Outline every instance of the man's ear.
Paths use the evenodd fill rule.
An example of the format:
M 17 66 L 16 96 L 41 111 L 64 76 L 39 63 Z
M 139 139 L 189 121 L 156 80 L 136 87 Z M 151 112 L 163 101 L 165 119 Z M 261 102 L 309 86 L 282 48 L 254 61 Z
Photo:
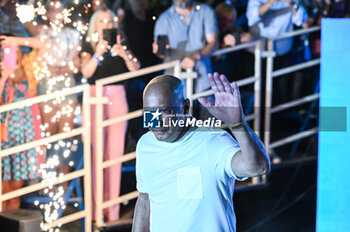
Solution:
M 189 114 L 190 104 L 190 100 L 187 98 L 186 98 L 183 103 L 184 109 L 184 114 Z

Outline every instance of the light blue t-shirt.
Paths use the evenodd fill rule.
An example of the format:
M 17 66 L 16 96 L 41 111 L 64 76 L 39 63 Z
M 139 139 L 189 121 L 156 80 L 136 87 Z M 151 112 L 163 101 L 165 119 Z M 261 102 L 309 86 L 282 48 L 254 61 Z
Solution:
M 243 180 L 247 178 L 237 178 L 233 172 L 231 166 L 232 157 L 240 150 L 238 143 L 226 132 L 222 130 L 210 131 L 204 131 L 200 129 L 191 129 L 179 140 L 171 143 L 158 141 L 152 132 L 147 133 L 139 140 L 136 151 L 136 166 L 137 188 L 139 192 L 148 193 L 150 201 L 150 232 L 157 232 L 181 232 L 201 232 L 205 231 L 218 232 L 235 232 L 236 217 L 234 213 L 232 197 L 233 197 L 235 179 Z

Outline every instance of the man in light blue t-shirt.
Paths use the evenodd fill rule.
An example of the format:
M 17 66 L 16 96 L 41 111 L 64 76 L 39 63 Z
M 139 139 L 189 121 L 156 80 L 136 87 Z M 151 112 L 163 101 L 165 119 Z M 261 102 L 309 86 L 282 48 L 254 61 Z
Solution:
M 172 122 L 195 120 L 188 115 L 189 105 L 189 100 L 184 97 L 183 85 L 180 79 L 173 76 L 163 75 L 155 78 L 145 87 L 143 99 L 144 110 L 152 110 L 159 114 L 153 116 L 161 118 L 159 128 L 153 128 L 139 140 L 136 151 L 137 156 L 136 165 L 137 188 L 140 193 L 136 206 L 133 228 L 134 232 L 145 231 L 204 232 L 235 231 L 236 218 L 234 213 L 232 200 L 235 180 L 243 180 L 249 177 L 260 175 L 268 172 L 270 168 L 270 162 L 263 144 L 245 121 L 242 111 L 239 91 L 236 83 L 232 88 L 225 76 L 214 73 L 214 75 L 209 74 L 208 78 L 215 95 L 215 104 L 210 103 L 206 98 L 198 99 L 216 118 L 230 125 L 231 130 L 237 141 L 226 132 L 219 129 L 205 129 L 197 127 L 188 127 L 173 126 L 168 127 L 164 124 L 170 118 Z

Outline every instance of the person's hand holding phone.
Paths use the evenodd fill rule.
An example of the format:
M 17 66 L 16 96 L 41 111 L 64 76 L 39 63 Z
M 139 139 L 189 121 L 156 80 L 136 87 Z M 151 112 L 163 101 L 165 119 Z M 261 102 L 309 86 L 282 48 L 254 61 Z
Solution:
M 152 50 L 153 54 L 157 54 L 158 50 L 159 47 L 157 42 L 155 40 L 152 44 Z
M 121 45 L 121 40 L 120 35 L 117 35 L 116 39 L 117 43 L 112 46 L 111 51 L 112 56 L 119 56 L 123 58 L 124 60 L 127 59 L 128 59 L 126 49 L 124 49 L 122 43 Z
M 17 47 L 18 45 L 16 39 L 16 37 L 10 36 L 0 35 L 0 40 L 1 46 L 2 48 L 7 47 Z
M 108 42 L 102 39 L 100 40 L 99 41 L 96 46 L 96 49 L 95 54 L 99 57 L 103 55 L 104 53 L 108 51 Z
M 158 35 L 157 40 L 152 45 L 152 49 L 153 53 L 158 55 L 159 57 L 163 57 L 168 49 L 170 48 L 169 44 L 169 40 L 167 35 Z

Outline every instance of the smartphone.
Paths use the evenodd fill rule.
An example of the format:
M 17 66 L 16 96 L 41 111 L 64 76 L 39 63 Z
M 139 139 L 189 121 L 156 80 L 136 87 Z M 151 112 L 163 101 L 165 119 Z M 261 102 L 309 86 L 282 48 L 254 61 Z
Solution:
M 107 41 L 110 46 L 112 46 L 117 43 L 116 38 L 118 33 L 116 32 L 118 32 L 116 28 L 112 28 L 114 29 L 104 29 L 103 32 L 103 39 Z
M 158 35 L 157 40 L 158 46 L 158 50 L 157 55 L 165 55 L 166 49 L 166 45 L 170 44 L 169 43 L 169 40 L 167 35 Z
M 3 53 L 4 61 L 8 69 L 13 70 L 15 70 L 17 66 L 17 48 L 15 47 L 7 47 L 3 48 Z

